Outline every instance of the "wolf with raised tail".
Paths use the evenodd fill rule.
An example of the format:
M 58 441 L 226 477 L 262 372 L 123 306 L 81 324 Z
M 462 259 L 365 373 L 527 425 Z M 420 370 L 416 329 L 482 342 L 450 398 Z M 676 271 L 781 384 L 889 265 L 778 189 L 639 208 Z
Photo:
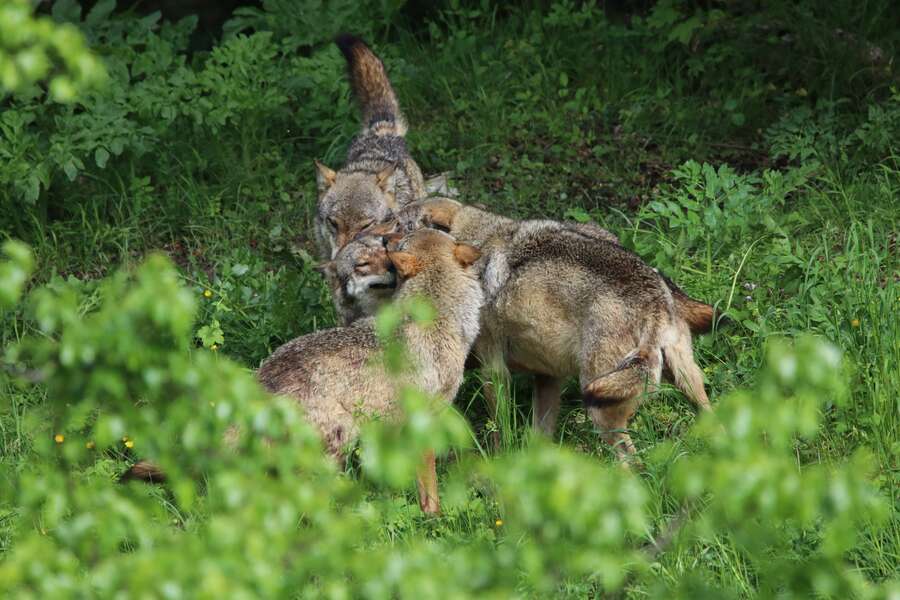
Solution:
M 319 252 L 322 258 L 331 259 L 364 228 L 389 220 L 395 210 L 426 195 L 422 171 L 409 154 L 405 139 L 407 125 L 383 63 L 361 39 L 343 33 L 334 40 L 346 59 L 351 87 L 361 111 L 362 129 L 350 146 L 345 166 L 335 171 L 316 160 L 318 196 L 315 232 Z

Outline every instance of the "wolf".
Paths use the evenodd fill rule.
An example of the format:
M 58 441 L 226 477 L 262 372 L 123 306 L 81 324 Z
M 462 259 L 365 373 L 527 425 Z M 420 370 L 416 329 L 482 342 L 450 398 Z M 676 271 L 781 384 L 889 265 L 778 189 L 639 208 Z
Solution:
M 675 284 L 618 243 L 614 235 L 594 225 L 578 225 L 549 221 L 516 221 L 442 197 L 413 203 L 398 212 L 394 229 L 407 232 L 424 226 L 439 229 L 479 248 L 483 254 L 478 269 L 485 294 L 481 334 L 473 350 L 484 370 L 486 381 L 507 377 L 510 368 L 535 374 L 533 425 L 540 430 L 551 434 L 555 428 L 562 382 L 572 374 L 580 377 L 585 406 L 594 422 L 622 458 L 635 450 L 629 436 L 622 431 L 637 406 L 641 390 L 653 391 L 665 366 L 666 375 L 702 410 L 710 408 L 701 373 L 693 359 L 691 335 L 711 331 L 715 315 L 713 307 L 690 297 Z M 490 386 L 485 396 L 493 404 Z
M 333 259 L 341 248 L 368 226 L 387 220 L 396 209 L 425 196 L 426 190 L 421 170 L 409 154 L 405 140 L 407 126 L 383 63 L 361 39 L 343 33 L 334 40 L 346 59 L 352 91 L 361 109 L 362 129 L 350 146 L 345 165 L 337 172 L 315 160 L 318 194 L 317 209 L 314 226 L 319 255 L 325 259 Z
M 463 379 L 465 360 L 478 335 L 483 294 L 477 276 L 470 267 L 481 255 L 474 247 L 458 243 L 450 235 L 434 230 L 420 230 L 391 243 L 391 250 L 382 249 L 395 270 L 398 284 L 395 301 L 418 296 L 429 300 L 436 310 L 436 319 L 429 327 L 410 322 L 402 324 L 400 335 L 412 362 L 410 371 L 399 382 L 387 374 L 380 359 L 381 346 L 371 317 L 356 321 L 353 325 L 320 331 L 297 338 L 278 348 L 260 367 L 257 376 L 265 388 L 274 393 L 291 397 L 302 407 L 307 418 L 319 431 L 329 452 L 338 459 L 359 434 L 357 414 L 391 416 L 397 412 L 396 397 L 401 385 L 412 385 L 451 404 Z M 433 513 L 440 509 L 437 493 L 433 455 L 427 456 L 419 477 L 420 503 L 423 511 Z M 372 274 L 388 270 L 385 261 L 372 262 Z
M 560 382 L 573 375 L 579 377 L 584 406 L 603 438 L 623 461 L 636 450 L 626 429 L 644 394 L 657 390 L 664 368 L 676 386 L 701 410 L 710 410 L 702 373 L 693 358 L 691 334 L 710 331 L 714 317 L 714 308 L 689 297 L 631 252 L 612 242 L 538 229 L 522 233 L 487 259 L 484 272 L 504 275 L 492 281 L 493 288 L 483 311 L 481 333 L 473 349 L 485 369 L 494 377 L 507 377 L 509 368 L 537 374 L 544 384 L 535 394 L 534 421 L 537 428 L 552 433 L 558 412 Z

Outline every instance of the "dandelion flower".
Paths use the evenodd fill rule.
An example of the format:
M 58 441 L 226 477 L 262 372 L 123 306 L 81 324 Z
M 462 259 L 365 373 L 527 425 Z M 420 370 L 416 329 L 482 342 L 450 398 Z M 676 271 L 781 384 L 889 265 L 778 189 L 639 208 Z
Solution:
M 501 519 L 497 519 L 495 522 L 495 526 L 497 527 L 501 527 L 503 524 L 503 520 Z
M 129 440 L 125 442 L 125 446 L 130 449 L 134 447 L 134 442 L 133 440 Z
M 860 320 L 856 318 L 855 317 L 852 321 L 851 319 L 851 326 L 855 328 L 858 328 L 860 325 Z
M 58 444 L 60 444 L 64 442 L 65 438 L 63 434 L 56 434 L 54 437 L 54 441 Z
M 206 298 L 210 298 L 212 297 L 212 293 L 211 290 L 207 289 L 205 291 L 204 289 L 203 296 Z

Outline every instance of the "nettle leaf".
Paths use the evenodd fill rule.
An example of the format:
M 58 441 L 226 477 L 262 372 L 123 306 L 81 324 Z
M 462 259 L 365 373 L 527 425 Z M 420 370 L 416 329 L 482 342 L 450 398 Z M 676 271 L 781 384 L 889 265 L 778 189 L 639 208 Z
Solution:
M 224 343 L 224 335 L 218 320 L 214 319 L 211 324 L 203 326 L 198 330 L 197 335 L 205 348 L 210 348 L 214 345 L 220 345 Z

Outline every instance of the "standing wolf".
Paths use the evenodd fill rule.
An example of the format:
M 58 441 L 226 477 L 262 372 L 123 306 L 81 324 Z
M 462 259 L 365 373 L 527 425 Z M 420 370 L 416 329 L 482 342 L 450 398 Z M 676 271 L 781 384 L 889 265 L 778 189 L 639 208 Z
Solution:
M 693 358 L 691 335 L 711 331 L 715 317 L 714 307 L 691 298 L 667 278 L 620 245 L 612 234 L 595 226 L 568 224 L 550 221 L 515 221 L 442 197 L 409 204 L 398 213 L 395 226 L 401 233 L 425 227 L 446 231 L 460 241 L 477 247 L 484 256 L 477 267 L 485 295 L 480 335 L 473 348 L 488 381 L 508 378 L 509 368 L 535 374 L 534 427 L 551 434 L 556 425 L 562 383 L 568 376 L 579 375 L 585 408 L 604 438 L 623 459 L 635 449 L 625 430 L 645 391 L 655 390 L 664 371 L 699 409 L 710 409 L 701 372 Z
M 407 126 L 383 63 L 361 39 L 345 34 L 337 37 L 336 42 L 347 62 L 351 87 L 361 110 L 362 130 L 352 143 L 344 166 L 336 172 L 316 160 L 318 199 L 315 231 L 319 254 L 326 259 L 333 259 L 341 248 L 368 226 L 388 220 L 396 209 L 425 196 L 425 186 L 421 171 L 409 154 L 405 141 Z

